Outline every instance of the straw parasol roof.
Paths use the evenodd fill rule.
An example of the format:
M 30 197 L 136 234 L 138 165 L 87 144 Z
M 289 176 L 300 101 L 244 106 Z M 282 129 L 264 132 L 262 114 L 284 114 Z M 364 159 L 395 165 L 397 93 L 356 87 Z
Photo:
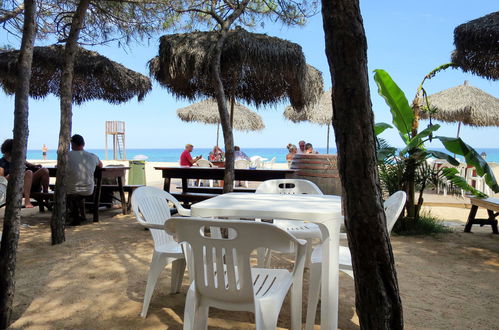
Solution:
M 322 94 L 319 100 L 314 104 L 305 108 L 303 111 L 297 111 L 291 106 L 286 107 L 284 113 L 284 117 L 290 120 L 295 123 L 305 121 L 309 121 L 321 125 L 327 125 L 327 131 L 326 146 L 327 144 L 326 152 L 329 153 L 329 147 L 330 127 L 332 124 L 333 109 L 332 100 L 332 88 Z
M 80 48 L 77 53 L 74 71 L 73 100 L 77 104 L 94 99 L 102 99 L 114 104 L 126 102 L 136 95 L 140 101 L 152 88 L 149 78 L 103 56 L 95 52 Z M 37 98 L 42 98 L 51 93 L 59 97 L 59 87 L 64 59 L 64 45 L 53 45 L 44 47 L 34 47 L 31 82 L 30 87 L 30 96 Z M 17 63 L 19 51 L 0 52 L 0 84 L 6 93 L 11 94 L 15 92 L 17 76 Z
M 499 99 L 475 87 L 469 86 L 466 81 L 465 84 L 445 90 L 429 96 L 429 100 L 430 106 L 437 108 L 437 111 L 430 116 L 438 120 L 448 122 L 459 122 L 466 125 L 478 127 L 481 126 L 499 126 Z M 420 112 L 421 118 L 429 118 L 429 112 Z
M 247 103 L 257 106 L 276 104 L 288 98 L 295 109 L 300 110 L 310 104 L 315 103 L 323 91 L 322 76 L 319 71 L 309 71 L 301 47 L 297 44 L 281 39 L 263 34 L 250 33 L 241 28 L 229 31 L 221 56 L 221 78 L 228 97 L 243 100 Z M 210 68 L 212 50 L 219 36 L 218 31 L 166 35 L 160 38 L 159 55 L 149 62 L 150 74 L 171 92 L 179 97 L 194 100 L 201 96 L 215 97 L 215 93 L 209 72 Z
M 330 89 L 323 94 L 315 105 L 308 107 L 302 111 L 298 112 L 291 106 L 286 107 L 284 113 L 284 117 L 290 120 L 295 123 L 305 121 L 309 121 L 321 125 L 331 125 L 332 123 L 333 108 L 332 103 L 332 90 Z
M 177 114 L 180 119 L 186 122 L 201 122 L 207 124 L 220 124 L 220 117 L 217 102 L 213 99 L 209 99 L 190 105 L 186 107 L 177 109 Z M 241 104 L 237 102 L 235 103 L 234 112 L 233 127 L 238 130 L 243 131 L 256 131 L 263 130 L 265 126 L 261 117 L 257 114 Z
M 470 71 L 475 74 L 491 79 L 495 80 L 499 79 L 499 11 L 498 11 L 460 25 L 454 29 L 454 42 L 456 49 L 452 55 L 452 61 L 457 64 L 465 71 Z

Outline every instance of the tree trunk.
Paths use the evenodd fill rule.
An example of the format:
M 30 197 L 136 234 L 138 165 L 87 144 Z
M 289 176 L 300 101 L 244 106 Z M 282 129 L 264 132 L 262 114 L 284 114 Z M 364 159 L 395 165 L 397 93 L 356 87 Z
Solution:
M 23 33 L 20 52 L 17 67 L 17 82 L 15 98 L 13 145 L 10 173 L 6 198 L 7 202 L 4 219 L 0 253 L 0 329 L 6 329 L 9 325 L 12 312 L 12 307 L 15 290 L 15 281 L 16 259 L 21 213 L 21 209 L 28 135 L 28 116 L 29 112 L 28 103 L 34 42 L 36 33 L 35 17 L 36 13 L 36 4 L 34 0 L 27 0 L 23 3 L 25 7 Z
M 326 49 L 333 85 L 333 122 L 338 152 L 338 163 L 343 191 L 343 202 L 349 246 L 352 253 L 352 260 L 355 277 L 356 307 L 362 329 L 403 329 L 402 309 L 390 241 L 386 226 L 386 220 L 384 212 L 376 162 L 373 112 L 371 108 L 367 68 L 367 45 L 358 0 L 322 0 L 323 25 L 325 33 Z
M 224 43 L 227 37 L 228 27 L 222 29 L 220 32 L 220 36 L 215 47 L 212 59 L 211 72 L 213 76 L 213 81 L 219 112 L 224 139 L 225 147 L 225 161 L 224 184 L 223 191 L 226 193 L 233 191 L 234 185 L 234 142 L 230 116 L 227 107 L 226 97 L 223 85 L 220 76 L 220 67 L 221 55 Z
M 60 103 L 61 113 L 58 152 L 57 165 L 57 172 L 54 209 L 51 220 L 52 244 L 59 244 L 65 241 L 65 235 L 64 230 L 66 219 L 66 182 L 67 164 L 72 122 L 72 93 L 74 66 L 80 31 L 82 27 L 90 0 L 81 0 L 78 5 L 72 19 L 71 27 L 65 47 L 64 64 L 60 85 Z

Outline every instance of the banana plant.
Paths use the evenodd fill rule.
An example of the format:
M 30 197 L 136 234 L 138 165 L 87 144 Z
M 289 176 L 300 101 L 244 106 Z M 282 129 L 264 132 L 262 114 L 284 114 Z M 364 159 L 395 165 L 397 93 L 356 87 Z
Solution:
M 417 219 L 422 200 L 415 207 L 415 196 L 414 185 L 416 168 L 429 157 L 444 159 L 454 166 L 458 166 L 459 162 L 449 154 L 435 150 L 429 150 L 425 148 L 424 143 L 438 138 L 449 152 L 463 156 L 467 164 L 476 168 L 477 174 L 485 177 L 486 184 L 495 192 L 499 192 L 499 187 L 492 171 L 487 163 L 474 149 L 459 138 L 433 136 L 441 126 L 437 124 L 429 125 L 418 133 L 419 120 L 414 110 L 409 103 L 404 93 L 386 71 L 377 69 L 374 78 L 378 88 L 378 93 L 382 96 L 389 107 L 392 115 L 392 122 L 406 146 L 398 153 L 398 157 L 406 162 L 405 171 L 403 177 L 403 188 L 407 194 L 407 201 L 406 208 L 408 217 Z M 448 170 L 442 172 L 448 180 L 460 188 L 480 197 L 486 197 L 486 195 L 467 184 L 463 178 L 459 177 L 457 171 Z M 392 126 L 383 122 L 375 125 L 375 133 L 379 134 Z M 429 103 L 424 106 L 430 108 Z M 382 152 L 388 153 L 387 149 Z M 384 157 L 383 153 L 378 156 Z M 427 97 L 424 102 L 428 102 Z

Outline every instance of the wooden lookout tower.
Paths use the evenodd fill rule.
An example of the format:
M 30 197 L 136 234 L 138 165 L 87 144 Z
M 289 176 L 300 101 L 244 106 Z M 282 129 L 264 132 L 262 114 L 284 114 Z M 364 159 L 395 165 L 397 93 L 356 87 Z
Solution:
M 111 135 L 113 140 L 113 160 L 126 160 L 125 135 L 125 121 L 106 121 L 105 126 L 105 156 L 108 160 L 108 135 Z

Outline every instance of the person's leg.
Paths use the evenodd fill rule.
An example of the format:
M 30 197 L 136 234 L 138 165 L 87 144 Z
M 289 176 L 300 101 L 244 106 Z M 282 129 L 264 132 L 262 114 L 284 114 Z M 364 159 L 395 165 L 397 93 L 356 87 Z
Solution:
M 24 189 L 23 193 L 24 199 L 24 204 L 26 208 L 33 208 L 33 206 L 30 201 L 30 194 L 32 183 L 33 176 L 33 172 L 29 170 L 27 170 L 26 172 L 25 170 L 24 181 Z
M 33 191 L 40 191 L 40 186 L 41 186 L 44 193 L 48 192 L 50 176 L 49 177 L 49 172 L 47 168 L 41 168 L 34 173 L 33 172 L 32 187 Z

